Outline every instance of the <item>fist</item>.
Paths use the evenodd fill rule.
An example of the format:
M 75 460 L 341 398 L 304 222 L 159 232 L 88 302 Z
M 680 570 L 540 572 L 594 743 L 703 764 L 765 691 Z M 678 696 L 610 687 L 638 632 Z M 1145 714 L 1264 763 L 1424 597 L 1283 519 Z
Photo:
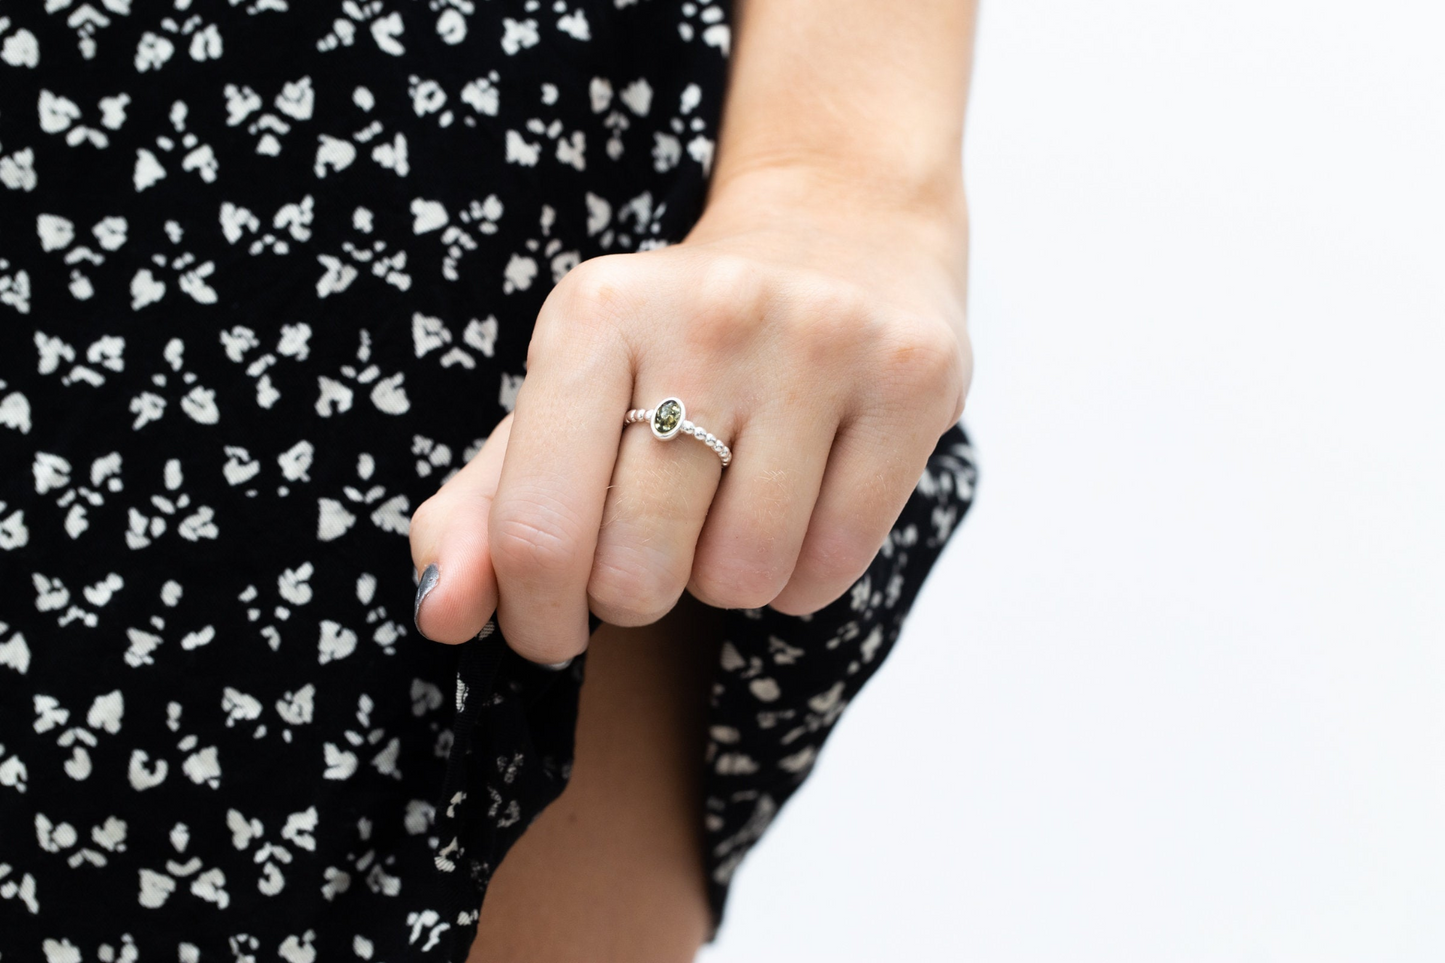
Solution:
M 713 607 L 771 607 L 788 614 L 809 614 L 841 596 L 869 566 L 920 477 L 937 440 L 961 415 L 972 365 L 963 325 L 962 242 L 938 245 L 950 232 L 870 223 L 866 238 L 825 218 L 792 217 L 783 228 L 718 215 L 674 247 L 601 257 L 581 263 L 552 290 L 537 319 L 514 412 L 499 424 L 477 456 L 414 512 L 411 530 L 412 559 L 422 574 L 416 616 L 418 630 L 433 641 L 460 642 L 475 636 L 494 614 L 508 643 L 522 656 L 543 663 L 563 662 L 586 648 L 588 610 L 623 627 L 651 623 L 670 611 L 685 589 Z M 630 409 L 652 409 L 669 396 L 684 401 L 687 419 L 732 448 L 730 465 L 712 448 L 686 433 L 662 442 L 644 424 L 623 425 Z

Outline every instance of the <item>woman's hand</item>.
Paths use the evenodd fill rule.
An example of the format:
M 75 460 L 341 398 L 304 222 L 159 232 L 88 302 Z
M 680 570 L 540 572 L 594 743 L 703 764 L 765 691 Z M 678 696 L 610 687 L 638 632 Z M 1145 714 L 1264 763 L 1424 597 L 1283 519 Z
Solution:
M 595 258 L 574 268 L 552 291 L 538 316 L 514 413 L 501 422 L 477 457 L 416 510 L 411 529 L 413 560 L 424 575 L 418 596 L 417 629 L 430 639 L 458 643 L 478 634 L 495 610 L 503 635 L 520 655 L 546 664 L 566 660 L 586 648 L 588 608 L 606 622 L 630 627 L 655 621 L 672 608 L 685 588 L 702 601 L 718 607 L 773 607 L 790 615 L 813 612 L 842 595 L 870 564 L 918 480 L 937 440 L 961 415 L 972 365 L 963 321 L 966 224 L 961 194 L 910 207 L 862 198 L 837 176 L 790 167 L 750 171 L 728 179 L 686 241 L 665 249 Z M 732 446 L 734 460 L 726 469 L 710 448 L 687 436 L 660 443 L 644 425 L 623 427 L 624 413 L 674 395 L 684 400 L 689 418 Z

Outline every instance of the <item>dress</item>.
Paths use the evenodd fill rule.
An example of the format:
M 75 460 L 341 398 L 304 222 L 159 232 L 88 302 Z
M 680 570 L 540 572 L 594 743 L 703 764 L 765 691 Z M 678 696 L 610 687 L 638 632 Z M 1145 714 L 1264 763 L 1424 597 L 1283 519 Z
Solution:
M 700 213 L 721 105 L 730 33 L 726 5 L 665 0 L 173 0 L 53 0 L 0 6 L 0 960 L 71 961 L 464 960 L 491 869 L 566 780 L 585 658 L 556 673 L 519 660 L 496 632 L 455 648 L 419 640 L 410 619 L 416 577 L 406 538 L 411 511 L 473 454 L 516 397 L 532 322 L 550 286 L 581 259 L 679 241 Z M 976 475 L 959 427 L 944 435 L 898 524 L 866 575 L 838 602 L 806 619 L 764 610 L 727 611 L 705 766 L 708 887 L 719 918 L 734 869 L 808 771 L 843 708 L 884 659 L 928 570 L 969 505 Z

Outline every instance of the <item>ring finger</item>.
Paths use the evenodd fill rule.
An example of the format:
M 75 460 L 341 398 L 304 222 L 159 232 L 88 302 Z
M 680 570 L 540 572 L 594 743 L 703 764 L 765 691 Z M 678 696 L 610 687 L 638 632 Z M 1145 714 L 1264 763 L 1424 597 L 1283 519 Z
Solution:
M 656 438 L 648 420 L 625 428 L 606 501 L 588 588 L 591 610 L 606 622 L 622 626 L 644 625 L 658 620 L 674 606 L 688 582 L 695 546 L 723 469 L 719 454 L 687 434 L 694 424 L 726 440 L 736 430 L 723 405 L 700 399 L 695 408 L 686 406 L 686 396 L 681 396 L 683 411 L 676 413 L 677 433 L 665 443 Z M 653 390 L 649 379 L 640 376 L 637 402 L 656 412 L 666 395 Z

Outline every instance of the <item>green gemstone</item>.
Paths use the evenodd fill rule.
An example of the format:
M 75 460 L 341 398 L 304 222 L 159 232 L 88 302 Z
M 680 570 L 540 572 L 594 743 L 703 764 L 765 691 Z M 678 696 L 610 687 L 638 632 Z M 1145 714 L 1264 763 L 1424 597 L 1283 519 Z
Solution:
M 665 402 L 656 409 L 654 416 L 654 427 L 660 433 L 666 434 L 676 429 L 680 422 L 683 410 L 678 402 L 670 400 Z

